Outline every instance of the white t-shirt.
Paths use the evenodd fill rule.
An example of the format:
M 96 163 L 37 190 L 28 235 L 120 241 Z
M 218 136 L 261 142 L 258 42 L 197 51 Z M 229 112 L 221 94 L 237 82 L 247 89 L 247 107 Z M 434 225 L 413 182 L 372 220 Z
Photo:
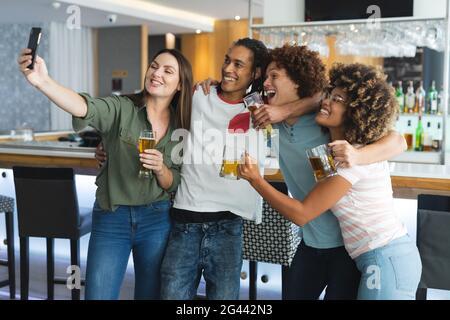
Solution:
M 229 211 L 246 219 L 260 222 L 262 213 L 262 199 L 246 180 L 231 180 L 220 177 L 220 173 L 223 157 L 224 140 L 230 145 L 232 140 L 238 145 L 249 152 L 250 156 L 258 160 L 261 174 L 264 173 L 265 146 L 262 132 L 251 129 L 244 133 L 230 133 L 228 129 L 231 121 L 238 119 L 248 119 L 248 127 L 251 123 L 243 102 L 233 103 L 226 102 L 218 96 L 216 88 L 212 87 L 209 95 L 204 95 L 201 89 L 194 91 L 190 135 L 184 148 L 183 165 L 181 171 L 181 181 L 177 191 L 174 203 L 174 208 L 198 212 L 210 212 Z
M 338 168 L 338 174 L 352 184 L 352 186 L 348 193 L 332 208 L 332 212 L 336 215 L 340 225 L 345 247 L 351 257 L 355 258 L 364 253 L 383 246 L 387 244 L 393 240 L 404 236 L 407 232 L 406 228 L 395 213 L 392 187 L 391 182 L 389 166 L 387 161 L 372 164 L 342 169 Z

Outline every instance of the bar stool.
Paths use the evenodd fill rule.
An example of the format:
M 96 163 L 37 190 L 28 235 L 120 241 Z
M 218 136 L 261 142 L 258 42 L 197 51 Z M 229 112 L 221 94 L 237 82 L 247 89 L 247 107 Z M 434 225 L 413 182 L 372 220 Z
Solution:
M 47 293 L 49 301 L 54 299 L 54 284 L 66 284 L 66 279 L 55 279 L 54 272 L 54 238 L 70 239 L 71 265 L 80 267 L 80 246 L 79 239 L 91 231 L 92 213 L 92 208 L 79 208 L 76 192 L 73 168 L 46 168 L 24 167 L 13 167 L 18 214 L 18 221 L 20 244 L 21 300 L 27 300 L 29 292 L 29 237 L 41 237 L 46 238 L 47 250 Z M 71 290 L 73 300 L 80 300 L 80 290 L 75 288 Z
M 14 199 L 12 198 L 0 195 L 0 212 L 4 212 L 5 216 L 6 235 L 7 255 L 8 256 L 7 260 L 0 260 L 0 265 L 8 267 L 8 280 L 2 281 L 0 283 L 0 287 L 9 286 L 10 292 L 10 299 L 15 299 L 15 264 L 14 241 Z
M 416 300 L 427 300 L 427 289 L 431 289 L 450 290 L 450 245 L 450 234 L 449 230 L 450 226 L 450 197 L 437 195 L 423 195 L 418 195 L 417 230 L 417 246 L 420 253 L 422 264 L 422 271 L 421 280 L 416 295 Z

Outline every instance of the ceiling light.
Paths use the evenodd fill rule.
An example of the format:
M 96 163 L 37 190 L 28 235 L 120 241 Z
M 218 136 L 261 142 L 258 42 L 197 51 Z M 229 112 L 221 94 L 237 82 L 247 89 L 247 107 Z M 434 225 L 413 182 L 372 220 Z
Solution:
M 61 5 L 59 2 L 54 2 L 53 1 L 52 6 L 54 9 L 59 9 Z
M 200 34 L 202 31 L 199 29 L 197 29 L 196 32 L 196 34 Z
M 233 18 L 237 21 L 238 21 L 242 18 L 238 15 L 237 15 Z

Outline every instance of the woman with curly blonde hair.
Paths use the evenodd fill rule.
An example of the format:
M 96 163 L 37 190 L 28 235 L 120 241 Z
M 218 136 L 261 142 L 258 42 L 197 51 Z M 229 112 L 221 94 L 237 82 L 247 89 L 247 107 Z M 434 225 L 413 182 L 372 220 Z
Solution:
M 405 227 L 395 215 L 389 167 L 387 161 L 381 161 L 366 165 L 357 165 L 350 168 L 338 168 L 338 174 L 319 182 L 302 201 L 289 197 L 275 189 L 261 177 L 252 159 L 246 157 L 245 163 L 239 166 L 239 175 L 248 181 L 278 212 L 298 225 L 303 226 L 330 209 L 338 219 L 345 247 L 361 274 L 358 290 L 358 299 L 415 299 L 415 295 L 421 275 L 421 263 L 418 249 L 408 235 Z M 317 123 L 329 130 L 331 140 L 346 140 L 355 147 L 370 146 L 384 138 L 388 133 L 395 119 L 397 107 L 393 93 L 386 82 L 383 74 L 373 67 L 357 64 L 336 64 L 330 72 L 330 89 L 315 119 Z

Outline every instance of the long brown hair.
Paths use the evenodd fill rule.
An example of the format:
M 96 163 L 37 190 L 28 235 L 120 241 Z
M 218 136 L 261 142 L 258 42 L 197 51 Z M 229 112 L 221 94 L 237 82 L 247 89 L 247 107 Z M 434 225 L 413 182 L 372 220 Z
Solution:
M 193 81 L 192 68 L 190 63 L 181 52 L 175 49 L 162 49 L 153 57 L 152 62 L 160 55 L 164 53 L 169 53 L 177 60 L 179 68 L 181 90 L 176 92 L 171 102 L 171 106 L 175 112 L 175 124 L 176 128 L 182 128 L 190 131 L 192 104 L 192 95 Z M 145 105 L 147 98 L 149 94 L 144 87 L 139 93 L 126 95 L 123 96 L 130 98 L 136 107 L 140 107 Z

